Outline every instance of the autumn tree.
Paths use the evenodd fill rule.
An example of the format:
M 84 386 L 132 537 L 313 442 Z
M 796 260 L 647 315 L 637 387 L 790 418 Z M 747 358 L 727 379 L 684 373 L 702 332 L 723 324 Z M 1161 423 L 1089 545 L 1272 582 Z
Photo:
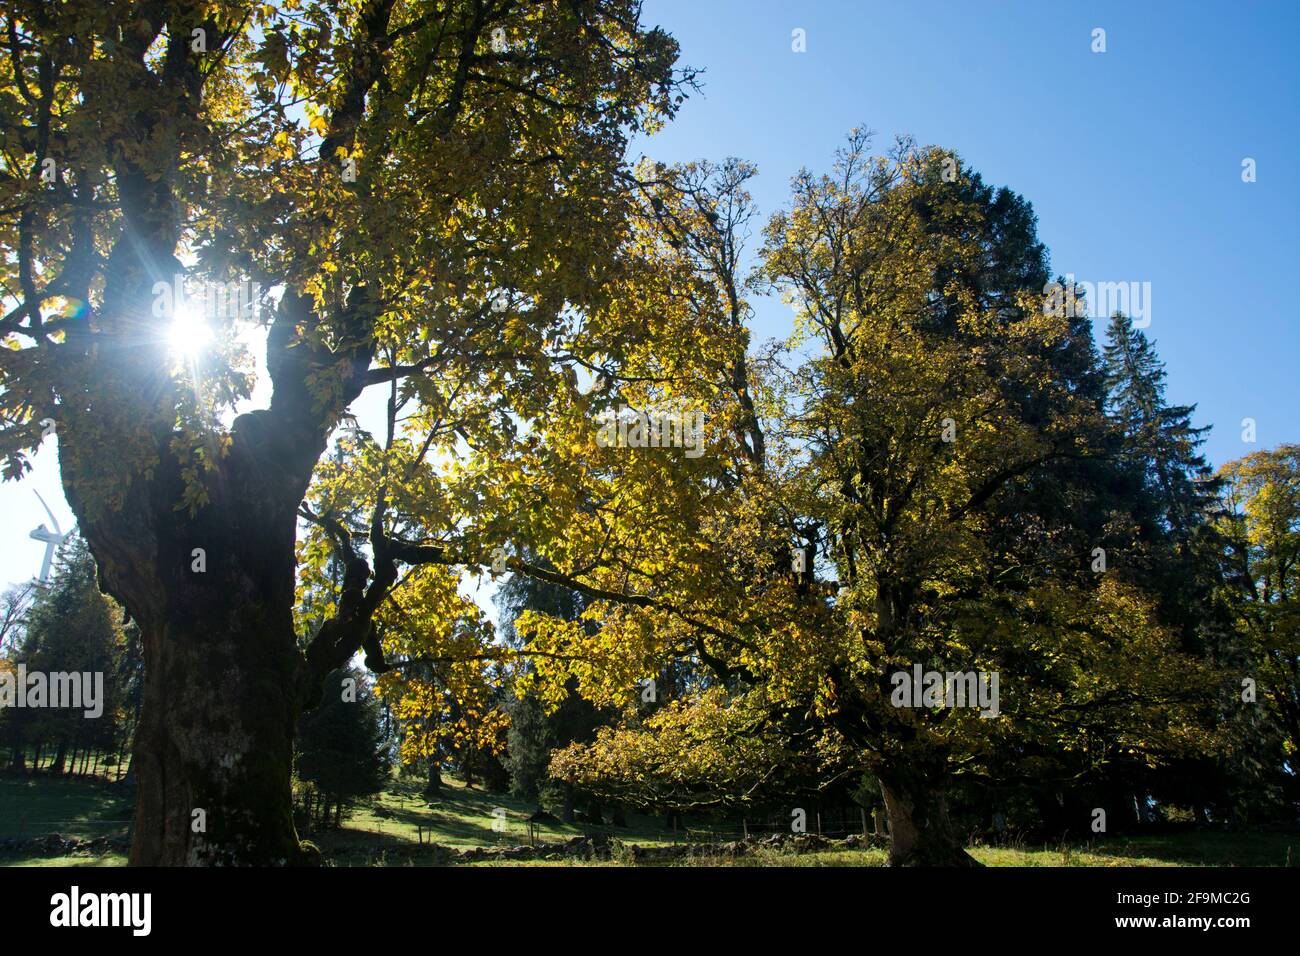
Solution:
M 1034 238 L 1032 211 L 1006 190 L 992 191 L 948 152 L 901 143 L 889 158 L 869 158 L 862 133 L 852 135 L 831 176 L 798 176 L 792 211 L 774 217 L 768 228 L 767 273 L 789 293 L 821 350 L 798 373 L 814 500 L 827 532 L 826 557 L 836 573 L 835 617 L 845 644 L 828 663 L 828 714 L 845 738 L 868 753 L 890 814 L 894 862 L 967 863 L 949 823 L 945 794 L 957 774 L 985 780 L 1028 780 L 1081 753 L 1094 765 L 1140 751 L 1148 761 L 1182 751 L 1199 726 L 1195 708 L 1210 676 L 1200 673 L 1135 576 L 1124 572 L 1123 511 L 1089 491 L 1111 449 L 1095 357 L 1086 324 L 1044 306 L 1042 250 Z M 997 713 L 899 706 L 886 691 L 894 674 L 919 666 L 926 671 L 1000 675 L 1003 701 Z
M 17 652 L 25 632 L 26 617 L 37 588 L 34 582 L 10 587 L 0 595 L 0 670 L 6 673 L 14 673 L 17 669 L 13 657 Z M 20 733 L 15 728 L 14 714 L 0 717 L 0 747 L 7 747 L 10 751 L 9 762 L 11 767 L 21 770 L 25 769 L 25 744 Z
M 599 727 L 608 723 L 608 717 L 579 694 L 571 681 L 570 694 L 548 711 L 534 693 L 522 692 L 511 686 L 506 706 L 509 723 L 505 763 L 510 775 L 511 792 L 530 801 L 559 803 L 561 820 L 574 822 L 577 791 L 571 783 L 557 783 L 549 778 L 548 769 L 552 752 L 575 741 L 589 741 Z M 517 650 L 526 651 L 527 642 L 514 628 L 515 619 L 526 610 L 534 610 L 559 619 L 577 621 L 584 603 L 581 595 L 568 589 L 520 574 L 512 574 L 500 587 L 495 598 L 500 618 L 498 627 L 504 641 Z M 531 666 L 525 653 L 514 666 L 525 669 Z
M 24 630 L 26 617 L 39 586 L 33 582 L 12 586 L 0 594 L 0 656 L 7 656 L 13 644 L 19 640 Z
M 1234 612 L 1226 596 L 1222 558 L 1225 544 L 1215 518 L 1219 508 L 1220 482 L 1200 451 L 1209 428 L 1193 424 L 1195 405 L 1174 405 L 1166 398 L 1166 370 L 1154 343 L 1127 315 L 1116 313 L 1108 322 L 1103 349 L 1107 415 L 1116 432 L 1111 483 L 1134 520 L 1133 543 L 1122 559 L 1126 572 L 1156 597 L 1162 618 L 1178 632 L 1184 649 L 1219 670 L 1241 674 L 1252 654 L 1234 623 Z M 1231 748 L 1189 755 L 1155 771 L 1139 765 L 1129 777 L 1130 786 L 1145 804 L 1145 787 L 1159 792 L 1161 799 L 1203 807 L 1217 817 L 1232 812 L 1228 806 L 1245 801 L 1254 805 L 1269 787 L 1256 760 L 1259 723 L 1234 689 L 1224 684 L 1216 694 L 1218 712 L 1214 719 Z
M 1146 753 L 1154 761 L 1201 740 L 1195 707 L 1209 682 L 1135 582 L 1095 564 L 1096 535 L 1069 522 L 1087 509 L 1087 463 L 1108 455 L 1101 377 L 1087 326 L 1043 307 L 1044 262 L 1023 200 L 986 187 L 951 154 L 903 142 L 887 156 L 870 156 L 866 134 L 854 133 L 830 175 L 799 174 L 791 209 L 768 222 L 761 279 L 785 291 L 797 312 L 796 337 L 788 346 L 747 352 L 745 286 L 735 270 L 749 217 L 743 165 L 667 170 L 651 203 L 664 225 L 668 257 L 698 281 L 680 305 L 717 336 L 698 345 L 700 375 L 690 385 L 651 363 L 626 365 L 621 394 L 662 401 L 665 394 L 691 390 L 710 415 L 708 455 L 692 464 L 655 452 L 556 443 L 582 456 L 588 498 L 546 556 L 595 598 L 584 616 L 601 624 L 595 635 L 541 615 L 523 618 L 536 646 L 580 658 L 567 666 L 539 660 L 539 678 L 570 674 L 602 700 L 628 702 L 637 683 L 667 657 L 692 658 L 715 676 L 676 708 L 557 756 L 557 771 L 588 783 L 607 776 L 630 785 L 643 773 L 678 795 L 716 776 L 733 793 L 753 792 L 810 760 L 825 774 L 870 772 L 879 782 L 888 811 L 895 864 L 970 865 L 946 802 L 955 779 L 1021 775 L 1076 752 L 1097 766 L 1122 754 Z M 970 708 L 898 706 L 894 676 L 921 668 L 1002 676 L 997 713 Z M 1018 504 L 1053 504 L 1038 514 Z
M 674 70 L 675 41 L 643 26 L 635 0 L 584 3 L 477 0 L 291 0 L 270 4 L 9 0 L 0 14 L 5 55 L 0 61 L 0 237 L 4 307 L 0 321 L 4 475 L 17 479 L 54 422 L 64 491 L 110 592 L 141 626 L 147 680 L 134 758 L 139 791 L 131 862 L 151 865 L 303 861 L 291 818 L 290 774 L 295 718 L 318 698 L 322 681 L 363 647 L 378 648 L 372 621 L 410 560 L 485 563 L 493 536 L 458 536 L 458 520 L 493 475 L 487 462 L 509 459 L 524 439 L 512 431 L 594 354 L 569 342 L 575 315 L 608 307 L 611 272 L 625 256 L 629 173 L 622 164 L 629 136 L 670 118 L 689 75 Z M 412 405 L 396 440 L 406 442 L 400 469 L 389 461 L 366 502 L 362 539 L 352 540 L 336 610 L 301 651 L 293 623 L 300 507 L 327 444 L 352 402 L 374 385 Z M 481 454 L 478 472 L 444 489 L 428 464 L 462 447 Z M 233 415 L 254 384 L 251 352 L 262 345 L 272 394 L 266 407 Z M 412 498 L 422 497 L 420 550 L 402 535 Z M 630 345 L 648 334 L 613 315 L 607 331 Z M 515 504 L 545 521 L 541 499 L 527 490 Z M 206 810 L 207 834 L 192 833 L 191 812 Z
M 1269 768 L 1274 779 L 1285 780 L 1294 801 L 1297 759 L 1300 752 L 1300 526 L 1300 445 L 1284 444 L 1274 449 L 1257 452 L 1221 467 L 1223 509 L 1217 520 L 1224 540 L 1225 585 L 1239 631 L 1250 649 L 1250 660 L 1237 690 L 1249 704 L 1263 708 L 1265 719 L 1255 721 L 1258 736 L 1282 741 L 1277 765 Z M 1254 757 L 1269 750 L 1268 746 L 1250 749 Z

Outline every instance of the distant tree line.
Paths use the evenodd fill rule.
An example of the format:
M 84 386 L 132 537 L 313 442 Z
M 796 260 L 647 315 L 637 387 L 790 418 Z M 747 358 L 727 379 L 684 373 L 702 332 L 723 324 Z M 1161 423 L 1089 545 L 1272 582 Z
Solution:
M 0 647 L 0 667 L 17 681 L 19 663 L 26 672 L 102 674 L 103 690 L 99 716 L 88 717 L 83 708 L 6 706 L 0 709 L 0 761 L 12 771 L 72 776 L 101 776 L 113 780 L 123 779 L 129 772 L 130 743 L 139 715 L 142 663 L 138 630 L 125 619 L 121 607 L 98 591 L 94 561 L 81 537 L 74 536 L 62 547 L 49 584 L 32 583 L 10 589 L 0 600 L 5 627 Z

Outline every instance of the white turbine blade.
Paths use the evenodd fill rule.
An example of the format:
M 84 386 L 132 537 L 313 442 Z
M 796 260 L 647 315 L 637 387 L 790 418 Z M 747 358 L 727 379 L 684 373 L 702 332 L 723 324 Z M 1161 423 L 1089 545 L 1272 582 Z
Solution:
M 34 488 L 33 490 L 38 498 L 51 520 L 55 533 L 57 534 L 61 533 L 60 527 L 53 513 L 44 500 Z

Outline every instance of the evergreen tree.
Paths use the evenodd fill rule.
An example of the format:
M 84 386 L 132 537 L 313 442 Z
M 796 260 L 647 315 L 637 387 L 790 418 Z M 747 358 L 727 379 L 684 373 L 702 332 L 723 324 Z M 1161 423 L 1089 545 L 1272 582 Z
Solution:
M 128 620 L 123 626 L 124 639 L 116 670 L 122 714 L 122 718 L 118 741 L 118 754 L 129 753 L 130 758 L 124 778 L 119 772 L 119 778 L 127 788 L 133 787 L 134 743 L 135 731 L 139 723 L 143 701 L 144 683 L 144 661 L 142 640 L 139 625 L 133 620 Z
M 1182 634 L 1184 648 L 1222 672 L 1241 670 L 1252 654 L 1235 623 L 1221 559 L 1227 545 L 1218 516 L 1224 479 L 1215 476 L 1200 450 L 1209 429 L 1191 424 L 1195 405 L 1170 405 L 1166 398 L 1166 371 L 1154 345 L 1126 314 L 1116 313 L 1110 320 L 1103 355 L 1108 414 L 1119 436 L 1118 464 L 1126 479 L 1121 491 L 1140 527 L 1140 554 L 1134 554 L 1133 567 L 1144 569 L 1148 587 L 1159 597 L 1162 617 Z M 1199 807 L 1203 818 L 1218 819 L 1273 801 L 1269 770 L 1253 757 L 1267 748 L 1246 743 L 1260 735 L 1253 713 L 1240 707 L 1236 694 L 1226 687 L 1216 700 L 1212 723 L 1231 744 L 1223 753 L 1187 757 L 1172 762 L 1158 774 L 1138 770 L 1152 794 L 1162 801 Z
M 1196 406 L 1168 405 L 1165 396 L 1165 368 L 1153 345 L 1128 317 L 1117 313 L 1110 321 L 1104 353 L 1108 415 L 1117 430 L 1120 444 L 1116 456 L 1127 481 L 1122 491 L 1132 514 L 1142 525 L 1139 532 L 1145 552 L 1134 564 L 1145 563 L 1148 583 L 1160 597 L 1163 615 L 1183 633 L 1186 647 L 1224 667 L 1241 663 L 1241 650 L 1232 637 L 1231 613 L 1218 596 L 1222 590 L 1220 558 L 1225 544 L 1214 523 L 1222 485 L 1200 451 L 1208 427 L 1195 427 L 1191 420 Z
M 598 709 L 578 694 L 571 680 L 566 698 L 549 714 L 535 694 L 516 695 L 507 706 L 510 722 L 505 763 L 510 775 L 511 792 L 528 800 L 557 804 L 566 823 L 575 819 L 575 804 L 580 796 L 570 784 L 551 781 L 548 771 L 552 751 L 576 742 L 589 742 L 594 736 L 597 728 L 609 722 Z M 578 620 L 584 607 L 583 597 L 577 592 L 518 574 L 506 578 L 496 597 L 500 615 L 499 631 L 506 643 L 517 649 L 525 649 L 526 643 L 515 630 L 515 620 L 526 610 L 540 611 L 564 620 Z
M 67 761 L 70 752 L 84 755 L 117 751 L 121 712 L 120 664 L 125 651 L 120 608 L 98 590 L 95 562 L 84 540 L 74 535 L 59 552 L 55 575 L 48 586 L 37 590 L 27 615 L 25 631 L 14 648 L 13 664 L 25 663 L 27 673 L 74 673 L 101 677 L 102 695 L 97 716 L 88 717 L 84 707 L 48 707 L 37 710 L 15 709 L 4 712 L 6 741 L 14 751 L 35 745 L 39 754 L 55 748 L 50 770 L 56 774 L 77 769 Z
M 1166 373 L 1153 345 L 1127 315 L 1116 313 L 1110 321 L 1104 353 L 1108 412 L 1122 430 L 1126 457 L 1147 485 L 1165 525 L 1181 539 L 1205 521 L 1218 490 L 1209 466 L 1200 451 L 1208 427 L 1196 427 L 1190 422 L 1196 406 L 1171 406 L 1165 400 Z
M 296 769 L 298 778 L 311 787 L 316 801 L 313 815 L 327 823 L 332 812 L 335 823 L 339 822 L 343 811 L 363 798 L 377 793 L 383 786 L 391 766 L 391 749 L 382 732 L 378 699 L 363 671 L 351 666 L 334 672 L 326 681 L 326 692 L 320 704 L 300 719 L 296 743 Z

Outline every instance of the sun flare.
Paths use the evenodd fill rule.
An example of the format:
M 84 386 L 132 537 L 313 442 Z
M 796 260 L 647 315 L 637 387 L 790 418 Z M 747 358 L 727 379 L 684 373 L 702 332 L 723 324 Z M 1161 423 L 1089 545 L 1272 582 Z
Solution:
M 177 310 L 167 331 L 167 339 L 170 351 L 176 356 L 188 359 L 194 359 L 201 355 L 214 339 L 214 332 L 201 315 L 191 307 L 186 306 Z

